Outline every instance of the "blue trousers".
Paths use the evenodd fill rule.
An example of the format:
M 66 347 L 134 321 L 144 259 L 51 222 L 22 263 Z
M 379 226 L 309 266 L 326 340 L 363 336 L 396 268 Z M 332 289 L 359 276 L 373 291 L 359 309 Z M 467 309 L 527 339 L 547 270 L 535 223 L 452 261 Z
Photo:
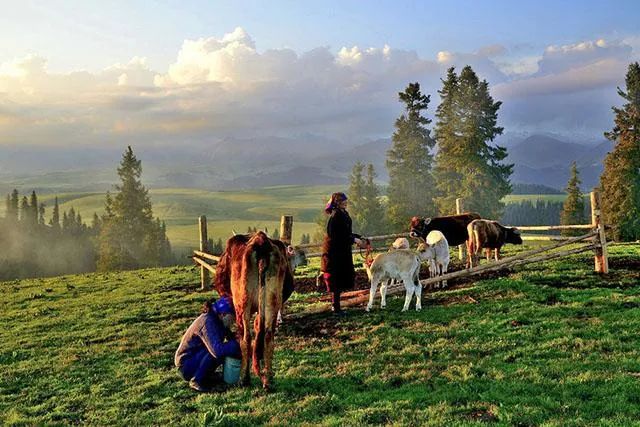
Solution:
M 203 385 L 210 381 L 217 367 L 221 365 L 223 361 L 212 356 L 207 349 L 203 349 L 186 360 L 183 360 L 183 364 L 179 367 L 179 371 L 183 378 L 188 381 L 194 379 L 196 383 Z

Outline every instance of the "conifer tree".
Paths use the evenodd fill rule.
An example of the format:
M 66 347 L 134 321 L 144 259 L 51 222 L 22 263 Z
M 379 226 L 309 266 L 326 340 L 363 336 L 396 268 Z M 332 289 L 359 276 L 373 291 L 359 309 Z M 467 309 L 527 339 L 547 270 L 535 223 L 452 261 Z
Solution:
M 13 215 L 11 215 L 12 211 L 11 197 L 10 194 L 7 194 L 5 204 L 5 218 L 9 218 Z
M 11 194 L 10 201 L 10 205 L 11 209 L 9 210 L 10 214 L 11 215 L 7 216 L 15 221 L 18 221 L 19 217 L 19 194 L 17 189 L 14 189 Z
M 502 164 L 508 153 L 504 147 L 490 144 L 504 129 L 497 125 L 498 111 L 501 105 L 500 101 L 495 102 L 490 95 L 488 83 L 480 80 L 470 66 L 465 66 L 458 76 L 453 67 L 449 69 L 440 92 L 441 102 L 436 111 L 437 123 L 434 131 L 439 151 L 436 156 L 435 179 L 439 194 L 436 200 L 440 215 L 455 213 L 455 199 L 461 197 L 465 199 L 466 208 L 488 218 L 499 218 L 504 206 L 501 199 L 511 191 L 509 180 L 514 165 Z
M 26 223 L 30 222 L 31 216 L 31 210 L 29 204 L 27 196 L 23 196 L 20 207 L 20 221 L 26 224 Z
M 364 197 L 364 186 L 365 184 L 363 175 L 364 169 L 364 165 L 359 161 L 354 164 L 350 177 L 350 183 L 347 194 L 349 202 L 349 212 L 352 219 L 352 228 L 360 233 L 364 233 L 362 230 L 362 221 L 365 220 L 363 211 Z
M 101 230 L 99 238 L 99 251 L 98 266 L 99 270 L 130 269 L 145 266 L 160 265 L 171 260 L 170 245 L 159 219 L 153 220 L 151 201 L 147 190 L 141 182 L 142 166 L 130 146 L 125 151 L 117 171 L 120 178 L 120 184 L 115 186 L 117 193 L 113 199 L 108 191 L 105 200 L 105 214 L 102 219 Z
M 34 226 L 38 224 L 38 210 L 39 206 L 37 196 L 34 190 L 33 189 L 30 199 L 30 223 Z
M 618 94 L 626 103 L 621 107 L 612 107 L 615 114 L 613 131 L 604 133 L 606 137 L 615 143 L 614 149 L 606 156 L 604 163 L 604 170 L 600 180 L 600 184 L 602 195 L 602 213 L 605 222 L 613 227 L 612 237 L 617 240 L 640 240 L 640 64 L 636 62 L 629 65 L 625 79 L 626 91 L 618 88 Z
M 54 206 L 52 210 L 52 217 L 50 221 L 50 224 L 54 232 L 59 232 L 60 230 L 60 222 L 59 207 L 57 195 L 54 200 Z
M 435 142 L 430 135 L 430 131 L 426 126 L 432 121 L 421 114 L 426 110 L 430 101 L 430 96 L 421 94 L 419 82 L 409 84 L 405 91 L 398 94 L 400 101 L 404 104 L 405 112 L 395 121 L 395 131 L 392 138 L 392 147 L 387 153 L 386 165 L 389 173 L 388 202 L 388 217 L 392 227 L 397 230 L 406 228 L 410 218 L 415 215 L 430 215 L 434 213 L 432 197 L 434 185 L 432 174 L 433 155 L 429 152 L 434 146 Z
M 38 224 L 42 226 L 46 225 L 45 224 L 45 209 L 46 205 L 44 203 L 40 203 L 39 205 L 38 212 Z
M 584 197 L 580 189 L 581 182 L 579 178 L 576 162 L 574 161 L 571 166 L 570 173 L 570 177 L 565 190 L 567 194 L 567 197 L 564 202 L 560 218 L 560 223 L 563 225 L 582 224 L 586 222 L 584 212 L 585 208 Z M 564 230 L 562 234 L 568 236 L 580 234 L 579 230 Z

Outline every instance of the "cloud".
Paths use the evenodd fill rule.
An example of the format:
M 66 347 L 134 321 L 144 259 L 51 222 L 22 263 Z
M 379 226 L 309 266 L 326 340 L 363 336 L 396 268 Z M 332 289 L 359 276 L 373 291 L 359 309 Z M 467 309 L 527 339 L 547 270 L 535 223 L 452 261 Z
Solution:
M 99 72 L 78 71 L 63 74 L 49 72 L 44 56 L 31 55 L 0 64 L 0 144 L 107 144 L 115 141 L 138 144 L 195 141 L 208 142 L 229 136 L 259 138 L 268 135 L 289 137 L 305 133 L 351 144 L 392 134 L 394 120 L 402 110 L 396 95 L 410 82 L 419 81 L 424 92 L 433 96 L 428 112 L 432 115 L 439 101 L 437 92 L 447 68 L 471 65 L 481 78 L 489 81 L 493 97 L 504 102 L 499 116 L 502 126 L 556 131 L 563 126 L 568 130 L 610 121 L 608 110 L 615 97 L 615 86 L 622 84 L 628 63 L 637 53 L 639 37 L 630 37 L 622 41 L 595 40 L 560 46 L 550 46 L 537 54 L 531 52 L 531 47 L 490 45 L 469 53 L 442 50 L 433 58 L 421 58 L 415 51 L 398 49 L 385 45 L 378 47 L 346 46 L 334 51 L 324 46 L 300 53 L 288 49 L 258 50 L 256 41 L 242 27 L 222 36 L 184 41 L 173 62 L 164 70 L 152 70 L 143 55 L 124 63 L 113 65 Z

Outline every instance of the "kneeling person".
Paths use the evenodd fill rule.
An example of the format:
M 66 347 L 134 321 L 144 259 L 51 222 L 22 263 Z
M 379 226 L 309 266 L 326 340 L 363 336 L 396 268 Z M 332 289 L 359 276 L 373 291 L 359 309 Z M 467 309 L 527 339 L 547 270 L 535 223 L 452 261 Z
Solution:
M 235 322 L 234 307 L 229 297 L 222 297 L 213 304 L 209 301 L 204 304 L 202 313 L 187 329 L 175 354 L 175 364 L 183 378 L 189 382 L 190 387 L 198 391 L 208 391 L 213 384 L 213 375 L 215 371 L 224 361 L 225 357 L 241 358 L 240 346 L 230 331 Z

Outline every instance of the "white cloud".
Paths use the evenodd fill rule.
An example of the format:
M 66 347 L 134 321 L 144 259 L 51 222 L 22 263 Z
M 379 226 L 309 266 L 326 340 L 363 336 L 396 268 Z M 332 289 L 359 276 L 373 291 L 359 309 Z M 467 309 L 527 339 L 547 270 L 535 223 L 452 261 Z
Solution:
M 487 46 L 470 53 L 441 50 L 434 58 L 420 58 L 415 51 L 395 49 L 387 45 L 380 47 L 343 47 L 335 53 L 324 46 L 300 54 L 290 49 L 257 50 L 255 41 L 240 27 L 225 35 L 184 41 L 173 63 L 165 70 L 152 70 L 144 57 L 136 57 L 123 64 L 115 64 L 99 72 L 80 71 L 64 74 L 50 73 L 44 57 L 33 55 L 0 64 L 0 144 L 36 143 L 47 144 L 100 144 L 117 139 L 142 144 L 146 142 L 209 140 L 224 136 L 291 135 L 302 133 L 317 133 L 334 140 L 351 141 L 390 135 L 400 107 L 396 94 L 410 82 L 419 81 L 425 93 L 433 95 L 429 113 L 433 114 L 439 100 L 437 94 L 441 78 L 449 66 L 461 67 L 470 64 L 481 78 L 489 80 L 494 98 L 503 101 L 501 124 L 507 127 L 535 125 L 544 130 L 545 123 L 556 125 L 563 114 L 575 117 L 558 107 L 562 105 L 580 110 L 586 118 L 602 113 L 602 107 L 589 104 L 586 92 L 609 90 L 615 94 L 615 86 L 622 83 L 628 62 L 638 54 L 639 38 L 630 37 L 623 41 L 595 40 L 560 46 L 550 46 L 540 53 L 517 57 L 518 51 L 499 45 Z M 575 119 L 564 123 L 570 127 Z

